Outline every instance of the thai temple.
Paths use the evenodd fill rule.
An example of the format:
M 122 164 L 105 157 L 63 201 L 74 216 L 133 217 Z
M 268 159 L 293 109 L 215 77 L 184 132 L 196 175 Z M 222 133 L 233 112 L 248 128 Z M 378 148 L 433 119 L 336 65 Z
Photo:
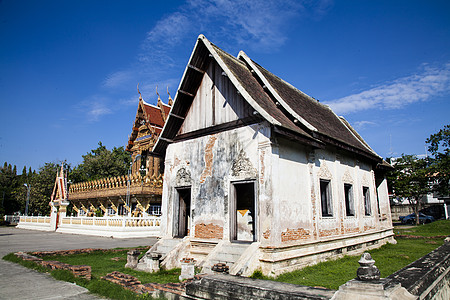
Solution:
M 136 115 L 126 149 L 131 153 L 133 162 L 129 173 L 119 177 L 73 184 L 68 187 L 68 198 L 79 215 L 68 217 L 61 208 L 67 201 L 54 202 L 57 223 L 51 231 L 119 237 L 137 237 L 156 236 L 161 238 L 138 263 L 138 269 L 153 271 L 156 263 L 166 268 L 179 267 L 181 258 L 192 258 L 203 272 L 211 272 L 211 266 L 219 262 L 228 264 L 231 274 L 248 276 L 258 269 L 265 275 L 273 276 L 334 257 L 361 253 L 389 242 L 395 243 L 385 174 L 390 167 L 363 139 L 345 119 L 336 115 L 331 109 L 265 69 L 242 51 L 235 57 L 227 53 L 201 35 L 197 39 L 173 101 L 170 97 L 166 106 L 158 95 L 157 106 L 148 104 L 140 97 Z M 42 228 L 55 221 L 24 219 L 19 226 Z M 94 216 L 98 209 L 102 210 L 104 216 Z

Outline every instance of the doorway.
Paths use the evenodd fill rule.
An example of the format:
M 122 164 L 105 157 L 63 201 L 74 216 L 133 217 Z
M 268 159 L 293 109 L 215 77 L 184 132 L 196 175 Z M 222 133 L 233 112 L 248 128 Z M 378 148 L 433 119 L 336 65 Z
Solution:
M 256 212 L 255 189 L 255 182 L 243 182 L 241 183 L 232 183 L 232 194 L 231 227 L 231 237 L 233 241 L 250 242 L 256 241 Z
M 176 189 L 178 196 L 178 212 L 175 213 L 175 215 L 178 215 L 178 222 L 175 222 L 175 228 L 174 237 L 184 237 L 189 235 L 190 224 L 191 220 L 190 213 L 191 207 L 191 188 L 189 187 L 187 188 L 182 188 Z

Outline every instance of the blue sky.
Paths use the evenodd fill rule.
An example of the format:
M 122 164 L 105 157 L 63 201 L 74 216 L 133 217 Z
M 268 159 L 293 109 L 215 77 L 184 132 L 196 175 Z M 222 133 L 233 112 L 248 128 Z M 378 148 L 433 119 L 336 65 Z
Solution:
M 212 42 L 233 55 L 242 50 L 262 66 L 316 99 L 331 106 L 337 114 L 344 116 L 382 157 L 425 153 L 425 139 L 450 122 L 450 1 L 292 1 L 288 0 L 240 1 L 217 0 L 177 1 L 49 1 L 2 0 L 0 6 L 0 161 L 17 165 L 19 173 L 24 165 L 36 169 L 45 163 L 66 160 L 74 166 L 82 161 L 82 155 L 97 147 L 99 140 L 109 148 L 125 145 L 134 120 L 138 101 L 136 86 L 139 82 L 144 101 L 156 103 L 156 85 L 165 102 L 167 85 L 173 97 L 198 35 L 202 33 Z

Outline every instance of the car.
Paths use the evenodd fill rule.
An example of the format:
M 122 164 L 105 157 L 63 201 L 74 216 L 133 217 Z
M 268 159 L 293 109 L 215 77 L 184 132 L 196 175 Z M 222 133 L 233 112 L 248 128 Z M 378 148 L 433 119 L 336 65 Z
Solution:
M 400 220 L 402 224 L 415 224 L 416 220 L 416 216 L 415 213 L 412 213 L 412 214 L 405 216 L 400 216 L 399 219 Z M 436 220 L 431 216 L 426 215 L 422 213 L 419 213 L 419 223 L 422 224 L 430 223 L 434 221 Z

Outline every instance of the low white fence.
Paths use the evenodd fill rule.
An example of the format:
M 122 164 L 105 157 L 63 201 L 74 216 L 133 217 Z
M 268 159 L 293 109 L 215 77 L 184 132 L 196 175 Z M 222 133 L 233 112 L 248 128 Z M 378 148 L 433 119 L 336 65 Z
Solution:
M 39 230 L 50 231 L 51 229 L 50 221 L 50 217 L 46 216 L 20 216 L 20 219 L 17 228 L 30 229 Z
M 159 216 L 133 217 L 121 216 L 116 216 L 112 217 L 68 217 L 62 218 L 61 223 L 58 227 L 57 232 L 103 236 L 120 238 L 137 237 L 155 237 L 159 236 L 160 230 L 161 217 Z

